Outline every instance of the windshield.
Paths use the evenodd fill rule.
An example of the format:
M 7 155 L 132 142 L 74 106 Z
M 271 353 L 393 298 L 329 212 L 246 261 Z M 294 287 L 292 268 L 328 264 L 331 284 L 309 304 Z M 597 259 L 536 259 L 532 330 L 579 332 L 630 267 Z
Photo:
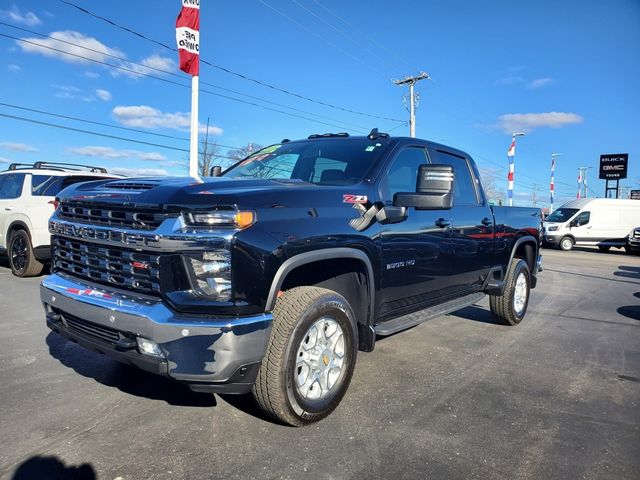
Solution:
M 278 144 L 267 147 L 241 161 L 224 172 L 222 176 L 233 178 L 247 178 L 300 181 L 324 185 L 345 185 L 357 183 L 363 179 L 372 165 L 374 165 L 384 145 L 378 141 L 365 138 L 335 138 Z
M 580 209 L 563 208 L 559 208 L 546 218 L 546 222 L 555 222 L 562 223 L 567 221 L 577 213 Z

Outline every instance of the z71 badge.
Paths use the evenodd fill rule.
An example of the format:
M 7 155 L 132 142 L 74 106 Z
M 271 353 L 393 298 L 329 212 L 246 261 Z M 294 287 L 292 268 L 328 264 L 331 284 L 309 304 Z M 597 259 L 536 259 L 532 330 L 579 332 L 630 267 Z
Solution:
M 365 203 L 369 200 L 368 199 L 367 195 L 343 194 L 343 203 L 354 204 L 360 204 Z

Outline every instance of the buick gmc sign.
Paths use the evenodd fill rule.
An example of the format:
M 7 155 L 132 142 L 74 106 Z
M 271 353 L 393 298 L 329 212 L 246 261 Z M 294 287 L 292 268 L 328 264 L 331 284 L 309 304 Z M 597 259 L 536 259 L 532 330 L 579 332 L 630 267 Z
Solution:
M 600 156 L 600 163 L 599 178 L 609 180 L 623 179 L 627 178 L 628 153 L 622 154 L 606 154 Z

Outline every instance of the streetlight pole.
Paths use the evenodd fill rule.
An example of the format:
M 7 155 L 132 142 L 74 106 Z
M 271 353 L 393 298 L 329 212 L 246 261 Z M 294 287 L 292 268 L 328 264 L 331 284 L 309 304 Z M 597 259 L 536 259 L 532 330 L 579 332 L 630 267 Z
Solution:
M 555 158 L 563 154 L 559 153 L 553 153 L 552 156 L 551 167 L 550 190 L 550 208 L 549 213 L 550 215 L 553 211 L 554 195 L 555 185 L 554 175 L 555 169 Z
M 522 132 L 516 132 L 512 134 L 512 142 L 507 154 L 509 161 L 508 187 L 509 206 L 513 206 L 513 188 L 514 184 L 515 164 L 515 157 L 516 137 L 526 135 Z

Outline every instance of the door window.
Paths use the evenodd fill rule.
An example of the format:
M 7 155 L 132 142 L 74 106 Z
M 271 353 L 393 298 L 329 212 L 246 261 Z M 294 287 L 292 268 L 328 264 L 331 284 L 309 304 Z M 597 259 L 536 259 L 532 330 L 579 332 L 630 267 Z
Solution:
M 433 164 L 445 164 L 454 167 L 454 206 L 459 205 L 479 205 L 478 198 L 474 180 L 466 158 L 447 152 L 439 150 L 430 150 Z
M 590 212 L 588 211 L 584 211 L 577 215 L 576 217 L 571 223 L 572 226 L 579 227 L 588 224 L 590 219 Z
M 425 149 L 420 147 L 411 147 L 401 151 L 393 161 L 385 176 L 381 186 L 381 192 L 383 200 L 390 203 L 393 199 L 394 194 L 400 192 L 415 192 L 419 166 L 428 163 Z
M 20 174 L 8 174 L 0 175 L 0 199 L 13 199 L 21 197 L 25 174 L 23 173 Z

